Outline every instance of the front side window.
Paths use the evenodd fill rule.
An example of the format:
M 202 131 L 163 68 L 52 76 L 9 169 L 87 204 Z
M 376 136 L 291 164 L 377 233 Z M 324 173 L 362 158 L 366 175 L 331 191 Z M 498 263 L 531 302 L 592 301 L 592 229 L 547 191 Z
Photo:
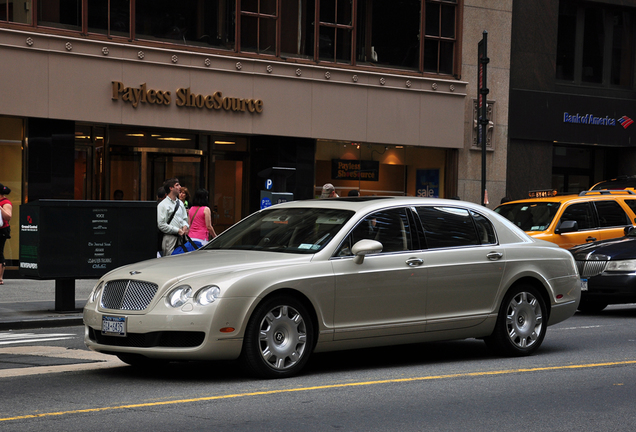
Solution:
M 564 209 L 563 213 L 559 221 L 559 225 L 565 221 L 576 221 L 579 230 L 585 230 L 592 229 L 596 227 L 594 216 L 590 203 L 576 203 L 578 204 L 573 204 Z
M 378 241 L 383 245 L 382 253 L 398 252 L 412 249 L 411 230 L 405 208 L 384 210 L 372 213 L 361 220 L 345 240 L 337 252 L 337 256 L 352 256 L 351 249 L 354 244 L 361 240 L 373 240 Z
M 317 208 L 273 208 L 252 215 L 225 231 L 206 246 L 205 249 L 214 249 L 250 250 L 304 254 L 313 254 L 324 248 L 333 238 L 354 213 L 353 211 Z
M 472 218 L 468 210 L 460 208 L 450 207 L 418 207 L 417 212 L 423 225 L 426 239 L 427 248 L 431 249 L 480 245 L 481 241 Z

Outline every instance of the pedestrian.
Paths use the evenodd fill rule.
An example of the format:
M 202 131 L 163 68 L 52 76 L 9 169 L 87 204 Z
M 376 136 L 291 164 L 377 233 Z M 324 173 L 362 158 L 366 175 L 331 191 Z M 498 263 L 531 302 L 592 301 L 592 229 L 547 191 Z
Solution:
M 4 248 L 7 239 L 11 238 L 10 233 L 10 226 L 9 224 L 12 217 L 12 202 L 5 196 L 11 193 L 11 189 L 1 184 L 0 185 L 0 220 L 1 224 L 0 231 L 0 285 L 4 284 L 3 280 L 4 272 L 6 265 L 4 254 Z
M 212 224 L 212 213 L 208 205 L 209 203 L 209 192 L 205 189 L 202 188 L 197 190 L 194 196 L 192 204 L 188 212 L 189 214 L 190 227 L 189 234 L 192 240 L 199 241 L 203 246 L 211 240 L 217 235 Z
M 164 189 L 166 193 L 166 198 L 159 203 L 157 207 L 157 221 L 159 230 L 164 233 L 162 243 L 162 256 L 170 256 L 174 250 L 179 236 L 187 234 L 189 229 L 187 212 L 183 203 L 179 198 L 181 187 L 177 178 L 173 178 L 164 181 Z
M 181 187 L 181 190 L 179 194 L 179 198 L 183 203 L 187 211 L 189 209 L 190 203 L 189 205 L 190 197 L 189 191 L 187 187 Z
M 332 183 L 327 183 L 323 185 L 322 190 L 321 199 L 331 198 L 335 198 L 339 197 L 335 190 L 335 188 Z
M 124 198 L 124 194 L 123 190 L 119 189 L 118 189 L 114 191 L 114 200 L 123 200 Z
M 353 189 L 349 191 L 348 194 L 349 197 L 356 197 L 361 195 L 357 189 Z
M 166 196 L 165 188 L 162 186 L 158 188 L 157 193 L 157 204 L 161 202 Z

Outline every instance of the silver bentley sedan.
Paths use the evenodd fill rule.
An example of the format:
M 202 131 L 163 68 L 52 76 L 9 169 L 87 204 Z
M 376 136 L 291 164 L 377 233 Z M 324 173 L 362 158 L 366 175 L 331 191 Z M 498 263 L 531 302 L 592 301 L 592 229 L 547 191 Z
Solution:
M 500 215 L 474 203 L 430 198 L 358 197 L 287 202 L 259 211 L 237 223 L 199 251 L 141 262 L 113 270 L 98 281 L 84 309 L 85 343 L 91 350 L 114 355 L 130 365 L 149 365 L 169 361 L 238 359 L 250 374 L 267 378 L 288 377 L 299 373 L 313 352 L 465 338 L 480 338 L 498 354 L 512 356 L 530 355 L 541 346 L 547 327 L 573 316 L 580 300 L 580 281 L 572 254 L 554 244 L 531 238 Z

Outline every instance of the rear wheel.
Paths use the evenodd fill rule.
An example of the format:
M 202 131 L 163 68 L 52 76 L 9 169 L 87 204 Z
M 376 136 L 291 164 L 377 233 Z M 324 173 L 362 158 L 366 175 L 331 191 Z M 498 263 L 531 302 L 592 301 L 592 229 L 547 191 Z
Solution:
M 500 309 L 495 328 L 492 334 L 485 339 L 486 344 L 497 353 L 508 356 L 522 356 L 529 355 L 538 349 L 544 339 L 547 327 L 547 310 L 544 300 L 536 289 L 529 285 L 524 285 L 513 286 L 506 295 Z
M 284 378 L 296 375 L 303 368 L 312 352 L 314 344 L 313 324 L 309 313 L 301 302 L 291 297 L 274 297 L 259 305 L 254 312 L 249 321 L 246 329 L 241 360 L 245 368 L 254 375 L 265 378 Z

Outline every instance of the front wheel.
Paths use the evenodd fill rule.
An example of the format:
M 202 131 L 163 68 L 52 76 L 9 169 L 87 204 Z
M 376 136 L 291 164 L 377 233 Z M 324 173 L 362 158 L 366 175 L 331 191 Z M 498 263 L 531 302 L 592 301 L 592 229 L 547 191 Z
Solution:
M 286 378 L 296 375 L 305 365 L 313 349 L 314 343 L 313 323 L 309 314 L 303 304 L 294 298 L 284 297 L 274 297 L 259 305 L 251 316 L 246 329 L 241 357 L 241 361 L 246 369 L 254 375 L 265 378 Z
M 520 285 L 511 288 L 505 297 L 500 309 L 495 328 L 492 334 L 485 339 L 486 344 L 497 353 L 507 356 L 528 356 L 538 349 L 544 339 L 547 327 L 547 310 L 544 300 L 534 287 L 527 285 Z

